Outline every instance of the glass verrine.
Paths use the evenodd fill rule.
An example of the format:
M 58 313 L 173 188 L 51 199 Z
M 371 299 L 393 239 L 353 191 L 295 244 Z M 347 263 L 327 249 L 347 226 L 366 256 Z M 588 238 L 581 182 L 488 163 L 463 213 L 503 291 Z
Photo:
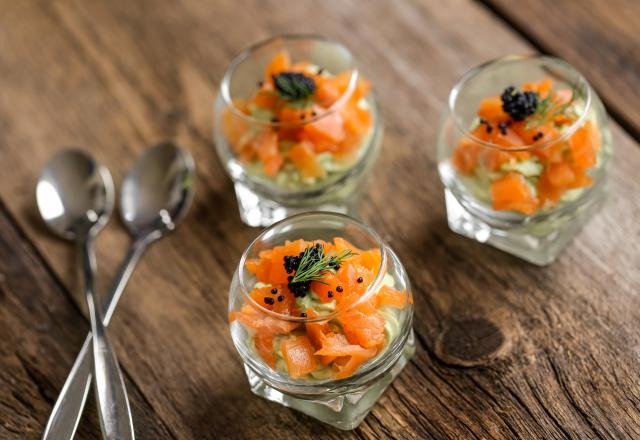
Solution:
M 413 304 L 410 284 L 406 272 L 394 252 L 365 224 L 342 214 L 318 212 L 296 215 L 273 225 L 258 236 L 245 251 L 232 281 L 229 296 L 230 326 L 233 341 L 242 359 L 252 391 L 257 395 L 295 409 L 341 429 L 353 429 L 361 422 L 386 388 L 405 366 L 415 350 L 412 326 Z M 341 260 L 339 267 L 330 266 L 319 281 L 311 282 L 302 293 L 290 284 L 288 277 L 304 271 L 302 259 L 295 270 L 287 273 L 286 268 L 299 253 L 311 252 L 320 243 L 325 257 L 351 255 Z
M 321 210 L 355 214 L 362 191 L 364 177 L 377 157 L 382 133 L 382 125 L 377 103 L 369 81 L 361 75 L 349 50 L 341 44 L 323 37 L 304 35 L 287 35 L 272 38 L 249 48 L 235 58 L 225 72 L 215 103 L 214 136 L 217 152 L 233 182 L 242 221 L 251 226 L 267 226 L 292 214 L 313 210 Z
M 611 137 L 604 108 L 598 96 L 579 72 L 562 60 L 545 56 L 511 56 L 489 62 L 471 70 L 452 89 L 438 135 L 438 168 L 445 190 L 446 209 L 450 228 L 460 234 L 491 245 L 538 265 L 550 264 L 601 205 L 604 199 L 608 166 L 612 152 Z

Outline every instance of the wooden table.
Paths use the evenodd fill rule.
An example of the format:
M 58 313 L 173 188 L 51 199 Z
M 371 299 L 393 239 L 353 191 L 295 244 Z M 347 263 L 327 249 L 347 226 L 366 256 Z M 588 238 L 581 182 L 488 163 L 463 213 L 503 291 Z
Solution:
M 126 379 L 139 439 L 265 438 L 640 438 L 640 60 L 640 5 L 636 0 L 598 1 L 363 1 L 92 1 L 4 0 L 0 6 L 0 439 L 38 438 L 88 328 L 87 314 L 76 276 L 73 246 L 51 237 L 39 219 L 34 206 L 34 184 L 41 168 L 54 152 L 70 144 L 85 147 L 111 169 L 117 184 L 137 156 L 151 143 L 173 136 L 195 155 L 198 171 L 197 196 L 191 214 L 177 232 L 153 247 L 135 272 L 110 329 Z M 347 434 L 251 395 L 227 328 L 227 287 L 244 246 L 259 231 L 241 225 L 230 183 L 215 155 L 212 140 L 212 99 L 226 64 L 241 49 L 274 33 L 312 31 L 344 41 L 354 52 L 379 93 L 387 128 L 382 151 L 361 215 L 381 233 L 403 260 L 415 286 L 417 354 L 358 429 Z M 440 114 L 451 86 L 468 68 L 503 54 L 540 51 L 561 56 L 582 70 L 602 96 L 610 112 L 615 151 L 608 203 L 550 268 L 537 268 L 496 250 L 453 234 L 446 225 L 442 189 L 436 172 L 434 139 Z M 118 220 L 112 220 L 98 240 L 99 283 L 103 292 L 124 253 L 128 238 Z M 100 438 L 93 397 L 78 432 L 78 438 Z M 444 344 L 442 334 L 461 336 L 461 345 Z M 472 368 L 456 367 L 456 355 L 478 364 Z

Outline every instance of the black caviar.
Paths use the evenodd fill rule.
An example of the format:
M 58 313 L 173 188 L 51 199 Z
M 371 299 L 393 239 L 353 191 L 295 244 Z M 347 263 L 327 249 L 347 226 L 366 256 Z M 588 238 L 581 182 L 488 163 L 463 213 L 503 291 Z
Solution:
M 518 90 L 512 86 L 508 86 L 503 92 L 501 96 L 503 110 L 510 115 L 513 120 L 520 121 L 535 113 L 538 103 L 538 98 L 536 92 L 526 91 L 523 92 Z
M 315 92 L 316 86 L 314 79 L 302 73 L 296 72 L 282 72 L 272 77 L 275 88 L 280 94 L 284 98 L 292 100 L 300 100 L 309 98 Z
M 273 305 L 275 302 L 273 298 L 269 297 L 265 297 L 264 300 L 265 303 L 269 305 Z
M 339 286 L 336 287 L 336 291 L 339 293 L 342 293 L 343 291 L 343 287 L 339 285 Z

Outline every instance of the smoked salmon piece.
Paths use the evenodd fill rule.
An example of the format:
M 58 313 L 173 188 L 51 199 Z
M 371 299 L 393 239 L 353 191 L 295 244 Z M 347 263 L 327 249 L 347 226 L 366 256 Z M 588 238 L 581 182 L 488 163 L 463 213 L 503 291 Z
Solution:
M 283 341 L 280 346 L 283 357 L 286 363 L 288 372 L 291 377 L 295 379 L 302 377 L 310 373 L 316 369 L 317 363 L 314 354 L 314 349 L 308 337 L 303 334 L 298 336 L 292 336 Z
M 320 164 L 314 151 L 313 143 L 305 140 L 294 145 L 289 152 L 289 157 L 302 176 L 308 178 L 320 178 L 326 176 L 326 171 Z
M 529 215 L 534 214 L 537 208 L 538 201 L 534 196 L 524 177 L 520 174 L 516 173 L 509 173 L 501 178 L 493 182 L 490 187 L 493 205 L 493 208 L 499 210 L 508 210 L 517 211 Z

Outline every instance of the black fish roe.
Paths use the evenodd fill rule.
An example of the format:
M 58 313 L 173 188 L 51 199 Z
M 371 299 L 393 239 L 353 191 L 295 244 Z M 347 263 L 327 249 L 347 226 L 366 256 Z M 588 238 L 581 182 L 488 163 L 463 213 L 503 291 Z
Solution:
M 304 297 L 307 293 L 310 287 L 310 283 L 311 282 L 308 281 L 304 282 L 299 282 L 291 283 L 291 281 L 288 285 L 289 290 L 293 293 L 296 298 L 300 297 Z
M 295 297 L 304 297 L 308 291 L 310 286 L 311 281 L 298 282 L 292 283 L 294 276 L 288 276 L 288 286 Z M 284 256 L 284 268 L 287 273 L 292 273 L 298 270 L 303 256 L 307 250 L 305 250 L 297 256 Z M 311 264 L 313 264 L 320 260 L 323 253 L 323 245 L 317 242 L 309 251 L 309 260 Z
M 328 291 L 327 293 L 327 297 L 330 298 L 332 298 L 334 295 L 333 291 Z
M 339 293 L 342 293 L 343 291 L 343 287 L 339 285 L 339 286 L 336 287 L 336 291 Z
M 307 317 L 307 314 L 303 312 L 303 313 L 300 314 L 300 317 L 305 318 Z
M 282 302 L 284 300 L 284 296 L 281 295 L 277 297 L 278 302 Z
M 356 281 L 359 283 L 362 283 L 364 281 L 363 278 L 364 277 L 358 277 Z
M 507 124 L 503 122 L 503 123 L 498 124 L 498 127 L 502 135 L 506 135 L 507 133 L 507 129 L 508 125 Z
M 520 121 L 535 113 L 538 104 L 537 93 L 529 91 L 522 92 L 511 86 L 504 90 L 501 96 L 503 110 L 511 116 L 513 120 Z
M 493 128 L 490 124 L 487 123 L 485 129 L 486 127 L 486 131 L 489 135 L 492 132 Z
M 316 89 L 316 85 L 313 78 L 299 72 L 283 72 L 272 76 L 273 82 L 276 89 L 283 97 L 294 100 L 305 99 L 312 95 Z
M 302 259 L 298 256 L 284 256 L 284 266 L 285 270 L 288 274 L 292 273 L 297 270 L 298 267 L 300 263 L 300 259 Z
M 265 303 L 269 305 L 273 305 L 275 301 L 274 300 L 273 298 L 269 297 L 265 297 L 264 300 Z
M 274 295 L 278 293 L 278 289 L 277 288 L 273 288 L 272 290 L 271 288 L 271 294 L 275 294 Z

